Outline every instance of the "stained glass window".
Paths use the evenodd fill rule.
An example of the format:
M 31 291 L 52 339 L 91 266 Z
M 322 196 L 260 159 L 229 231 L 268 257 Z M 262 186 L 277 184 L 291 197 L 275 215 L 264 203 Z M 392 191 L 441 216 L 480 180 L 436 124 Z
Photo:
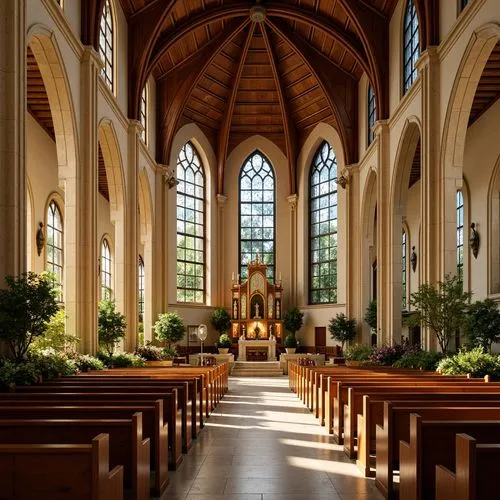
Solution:
M 337 165 L 336 157 L 330 144 L 325 141 L 318 150 L 314 158 L 310 174 L 310 303 L 314 304 L 321 303 L 337 303 Z
M 407 309 L 407 233 L 403 228 L 402 235 L 402 309 L 405 310 Z
M 404 21 L 403 59 L 403 94 L 406 94 L 416 79 L 418 74 L 416 66 L 416 62 L 420 55 L 419 34 L 419 21 L 415 5 L 413 0 L 408 0 L 406 6 Z
M 145 85 L 141 94 L 140 117 L 140 122 L 143 128 L 141 132 L 141 138 L 145 144 L 147 141 L 147 122 L 148 100 L 148 94 L 147 85 Z
M 255 260 L 258 253 L 261 262 L 267 264 L 267 278 L 272 282 L 275 276 L 275 176 L 274 171 L 268 159 L 260 151 L 256 151 L 248 157 L 240 171 L 239 185 L 240 205 L 239 227 L 240 233 L 240 273 L 242 280 L 247 278 L 247 264 Z
M 463 281 L 464 252 L 464 204 L 463 195 L 462 191 L 457 191 L 456 198 L 457 223 L 456 236 L 456 256 L 457 276 L 460 281 Z
M 188 141 L 182 149 L 177 160 L 177 179 L 179 183 L 177 187 L 177 302 L 205 303 L 205 180 L 203 167 L 198 154 L 192 143 Z
M 107 239 L 103 239 L 101 246 L 100 273 L 101 277 L 101 300 L 112 300 L 112 263 L 111 252 L 108 240 Z
M 144 285 L 145 277 L 145 271 L 144 262 L 142 256 L 139 256 L 138 267 L 138 310 L 139 322 L 142 323 L 144 318 L 145 288 L 145 283 Z
M 373 88 L 370 84 L 368 90 L 368 110 L 367 108 L 368 116 L 368 146 L 372 143 L 374 139 L 374 134 L 373 127 L 375 124 L 377 118 L 376 114 L 376 101 L 374 93 Z
M 114 80 L 113 76 L 114 66 L 114 23 L 112 9 L 110 4 L 110 0 L 106 0 L 104 6 L 100 22 L 99 43 L 99 53 L 103 63 L 101 74 L 109 88 L 113 91 L 114 89 Z
M 64 254 L 63 235 L 63 224 L 61 212 L 56 202 L 53 200 L 49 203 L 47 215 L 47 244 L 46 265 L 46 269 L 55 275 L 56 286 L 60 289 L 62 288 L 63 278 Z M 62 299 L 61 294 L 58 298 Z

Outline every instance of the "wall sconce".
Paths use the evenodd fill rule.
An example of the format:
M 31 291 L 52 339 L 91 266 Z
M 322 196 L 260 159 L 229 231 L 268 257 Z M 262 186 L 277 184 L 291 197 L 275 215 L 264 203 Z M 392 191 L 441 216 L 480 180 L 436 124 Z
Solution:
M 39 222 L 39 227 L 36 233 L 36 244 L 38 256 L 40 256 L 42 251 L 45 244 L 45 236 L 43 228 L 44 226 L 43 222 Z
M 340 177 L 337 178 L 337 184 L 339 184 L 345 190 L 348 183 L 348 175 L 349 174 L 345 175 L 345 170 L 341 173 Z
M 174 169 L 170 167 L 163 165 L 158 165 L 162 172 L 164 180 L 167 185 L 169 189 L 171 189 L 179 184 L 179 182 L 176 178 L 176 174 Z
M 412 247 L 412 252 L 410 257 L 410 261 L 413 273 L 414 272 L 416 271 L 417 261 L 417 255 L 415 251 L 415 246 Z
M 480 244 L 480 236 L 477 230 L 476 231 L 476 227 L 475 223 L 471 223 L 471 231 L 469 243 L 470 243 L 470 247 L 472 251 L 474 258 L 477 258 L 478 253 Z

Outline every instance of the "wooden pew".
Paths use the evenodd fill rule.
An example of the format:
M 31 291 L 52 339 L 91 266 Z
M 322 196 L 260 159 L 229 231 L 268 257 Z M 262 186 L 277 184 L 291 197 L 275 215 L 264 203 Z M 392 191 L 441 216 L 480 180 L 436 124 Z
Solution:
M 0 420 L 0 443 L 5 444 L 89 444 L 98 433 L 106 433 L 109 437 L 109 455 L 110 467 L 123 466 L 125 487 L 132 490 L 132 498 L 136 500 L 146 500 L 150 498 L 150 442 L 149 438 L 142 440 L 142 413 L 135 413 L 131 419 L 113 419 L 99 420 L 65 419 L 58 420 L 48 419 L 28 419 Z
M 158 400 L 153 403 L 128 406 L 103 406 L 101 402 L 94 406 L 89 404 L 85 405 L 69 404 L 51 405 L 50 403 L 36 405 L 27 401 L 26 404 L 14 403 L 10 406 L 4 405 L 0 406 L 0 420 L 23 419 L 90 419 L 100 421 L 108 419 L 116 419 L 129 418 L 137 411 L 141 411 L 143 418 L 143 437 L 150 438 L 150 467 L 154 474 L 154 483 L 152 489 L 154 495 L 161 496 L 168 484 L 168 429 L 163 417 L 163 401 Z
M 494 495 L 498 496 L 498 481 L 498 473 L 500 466 L 500 444 L 478 444 L 474 438 L 466 434 L 456 434 L 456 443 L 455 473 L 441 465 L 436 465 L 436 500 L 489 500 Z
M 159 399 L 164 400 L 164 422 L 168 423 L 169 457 L 169 469 L 176 470 L 182 461 L 182 445 L 183 437 L 182 433 L 183 423 L 183 418 L 182 405 L 178 405 L 178 392 L 176 388 L 169 387 L 167 392 L 163 389 L 146 386 L 136 386 L 133 394 L 126 388 L 93 385 L 88 386 L 80 386 L 58 387 L 58 392 L 54 394 L 54 387 L 46 385 L 34 386 L 18 388 L 19 392 L 23 394 L 31 394 L 34 400 L 37 394 L 50 393 L 54 396 L 65 394 L 73 394 L 73 396 L 65 396 L 68 398 L 72 397 L 73 399 L 84 403 L 86 399 L 101 400 L 111 404 L 113 401 L 120 400 L 125 401 L 129 399 L 148 401 L 153 401 Z M 105 393 L 106 389 L 115 391 Z
M 0 444 L 0 494 L 2 498 L 13 500 L 123 500 L 123 466 L 109 470 L 109 442 L 107 434 L 99 434 L 88 444 L 31 444 Z
M 400 441 L 400 475 L 399 496 L 400 500 L 433 500 L 435 496 L 435 471 L 436 465 L 441 465 L 447 468 L 453 468 L 455 459 L 456 434 L 465 433 L 472 435 L 480 443 L 500 444 L 500 420 L 470 421 L 461 420 L 443 421 L 424 421 L 420 415 L 413 413 L 410 418 L 410 442 Z

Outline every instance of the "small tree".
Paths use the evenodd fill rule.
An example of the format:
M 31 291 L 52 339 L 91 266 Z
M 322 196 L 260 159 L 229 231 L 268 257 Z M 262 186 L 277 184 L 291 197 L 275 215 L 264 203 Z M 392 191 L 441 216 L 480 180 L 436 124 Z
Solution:
M 226 333 L 230 329 L 231 325 L 231 318 L 229 314 L 224 307 L 220 306 L 215 309 L 212 313 L 211 318 L 211 322 L 214 327 L 220 335 Z
M 303 319 L 304 313 L 300 311 L 298 307 L 293 307 L 286 311 L 283 317 L 284 328 L 289 331 L 291 335 L 295 336 L 295 333 L 302 327 L 303 323 Z
M 16 277 L 12 276 L 4 277 L 8 288 L 0 290 L 0 339 L 6 342 L 15 361 L 19 362 L 23 360 L 33 340 L 45 333 L 49 321 L 58 310 L 57 293 L 53 285 L 53 277 L 48 273 L 37 274 L 30 272 Z
M 356 320 L 349 318 L 343 313 L 338 313 L 335 318 L 331 318 L 329 325 L 329 331 L 332 339 L 337 341 L 341 343 L 341 347 L 342 353 L 344 350 L 344 346 L 346 342 L 350 342 L 355 338 L 356 334 Z
M 126 325 L 125 316 L 116 310 L 114 301 L 108 300 L 104 300 L 99 303 L 98 316 L 98 329 L 99 343 L 106 351 L 109 356 L 112 356 L 115 346 L 125 335 Z
M 40 336 L 35 339 L 30 347 L 30 351 L 39 351 L 44 349 L 51 348 L 57 351 L 61 351 L 69 353 L 75 353 L 80 340 L 77 336 L 66 333 L 66 316 L 64 307 L 60 307 L 56 313 L 47 324 L 47 329 L 43 336 Z
M 427 283 L 422 284 L 417 291 L 411 294 L 410 303 L 416 309 L 415 320 L 435 333 L 437 339 L 442 352 L 447 353 L 449 342 L 455 336 L 455 332 L 461 328 L 464 324 L 468 307 L 472 294 L 468 292 L 464 292 L 462 282 L 455 276 L 451 277 L 447 275 L 444 281 L 437 282 L 435 286 Z
M 465 323 L 465 332 L 471 345 L 475 347 L 479 345 L 490 352 L 492 343 L 500 341 L 500 312 L 495 302 L 489 298 L 482 301 L 476 301 L 469 307 Z
M 377 329 L 377 303 L 376 299 L 372 299 L 374 300 L 371 300 L 365 312 L 364 319 L 365 321 L 371 329 L 372 331 Z
M 169 313 L 160 314 L 156 322 L 153 327 L 156 335 L 156 339 L 161 342 L 166 342 L 168 345 L 167 353 L 171 356 L 176 355 L 176 350 L 172 348 L 172 344 L 178 342 L 184 337 L 185 327 L 182 319 L 177 312 L 171 312 Z

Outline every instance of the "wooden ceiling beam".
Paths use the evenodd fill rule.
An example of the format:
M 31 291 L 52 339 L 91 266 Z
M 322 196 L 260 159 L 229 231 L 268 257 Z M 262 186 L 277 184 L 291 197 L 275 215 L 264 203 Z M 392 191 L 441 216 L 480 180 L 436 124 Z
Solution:
M 245 62 L 250 46 L 255 28 L 255 23 L 252 23 L 243 47 L 239 63 L 236 71 L 224 114 L 224 118 L 219 132 L 217 162 L 217 194 L 224 194 L 224 170 L 228 149 L 232 117 L 239 85 Z
M 348 165 L 356 162 L 358 157 L 357 138 L 357 102 L 358 82 L 348 76 L 325 56 L 319 53 L 308 43 L 294 32 L 287 24 L 266 18 L 266 22 L 279 37 L 285 40 L 302 59 L 309 70 L 316 79 L 329 103 L 333 117 L 338 125 L 338 131 L 342 142 L 346 164 Z
M 159 131 L 159 142 L 162 146 L 158 159 L 159 163 L 168 164 L 174 136 L 178 129 L 180 119 L 184 111 L 187 102 L 193 90 L 204 75 L 207 69 L 223 49 L 226 44 L 236 36 L 251 22 L 249 18 L 242 23 L 235 20 L 228 24 L 227 28 L 217 36 L 198 53 L 197 57 L 192 59 L 189 65 L 174 73 L 168 79 L 164 79 L 159 82 L 158 89 L 160 108 L 163 112 L 158 121 Z
M 267 49 L 276 86 L 279 100 L 285 136 L 285 140 L 288 163 L 289 171 L 289 184 L 290 194 L 296 194 L 296 163 L 297 153 L 296 149 L 297 141 L 297 131 L 292 121 L 290 112 L 288 109 L 286 97 L 282 84 L 275 55 L 273 49 L 267 30 L 265 23 L 262 23 L 261 29 L 265 44 Z

